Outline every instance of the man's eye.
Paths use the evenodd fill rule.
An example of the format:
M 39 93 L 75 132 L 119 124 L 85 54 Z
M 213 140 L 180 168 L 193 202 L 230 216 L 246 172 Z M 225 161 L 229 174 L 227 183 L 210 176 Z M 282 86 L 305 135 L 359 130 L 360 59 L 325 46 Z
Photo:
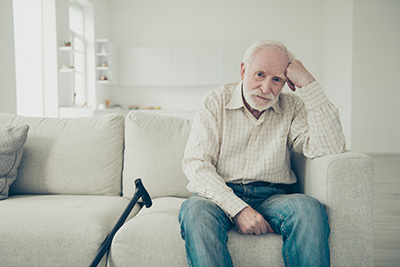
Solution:
M 265 76 L 263 72 L 257 72 L 256 75 L 257 78 L 265 78 Z
M 274 82 L 279 83 L 283 80 L 282 79 L 278 77 L 277 77 L 273 79 Z

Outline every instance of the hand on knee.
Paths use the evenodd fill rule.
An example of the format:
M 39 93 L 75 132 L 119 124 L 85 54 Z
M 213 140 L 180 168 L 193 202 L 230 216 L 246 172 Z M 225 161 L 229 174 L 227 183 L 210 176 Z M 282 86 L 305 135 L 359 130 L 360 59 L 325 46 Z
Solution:
M 233 219 L 235 223 L 240 234 L 252 234 L 259 235 L 264 234 L 268 232 L 270 233 L 274 233 L 274 231 L 269 224 L 260 213 L 259 213 L 252 208 L 248 206 L 238 213 Z

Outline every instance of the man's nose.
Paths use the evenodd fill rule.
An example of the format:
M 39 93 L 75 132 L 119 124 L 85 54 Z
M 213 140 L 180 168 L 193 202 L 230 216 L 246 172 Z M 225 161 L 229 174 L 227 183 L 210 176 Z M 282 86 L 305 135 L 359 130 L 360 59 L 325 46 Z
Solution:
M 271 91 L 271 79 L 267 78 L 262 82 L 262 83 L 260 88 L 263 94 L 266 95 L 270 93 Z

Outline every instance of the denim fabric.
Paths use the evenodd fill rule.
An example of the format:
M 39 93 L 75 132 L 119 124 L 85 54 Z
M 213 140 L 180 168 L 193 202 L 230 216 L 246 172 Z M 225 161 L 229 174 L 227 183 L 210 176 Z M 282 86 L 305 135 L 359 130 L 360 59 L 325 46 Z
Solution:
M 280 186 L 272 184 L 261 185 L 249 184 L 245 185 L 227 183 L 233 190 L 235 194 L 264 216 L 276 233 L 282 234 L 283 241 L 282 254 L 285 266 L 301 266 L 308 267 L 319 266 L 324 267 L 330 265 L 330 257 L 328 239 L 330 230 L 325 209 L 316 199 L 302 194 L 285 194 L 285 190 Z M 179 216 L 181 227 L 181 235 L 185 242 L 186 252 L 189 266 L 233 266 L 231 257 L 227 246 L 228 240 L 228 231 L 233 225 L 232 221 L 226 216 L 225 212 L 214 203 L 207 199 L 194 194 L 182 204 Z

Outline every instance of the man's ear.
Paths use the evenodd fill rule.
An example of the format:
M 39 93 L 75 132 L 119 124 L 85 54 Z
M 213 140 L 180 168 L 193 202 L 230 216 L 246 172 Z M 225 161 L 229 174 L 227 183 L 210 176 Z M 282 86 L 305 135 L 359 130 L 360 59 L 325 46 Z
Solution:
M 241 80 L 243 81 L 244 80 L 245 70 L 245 66 L 243 62 L 241 64 Z

